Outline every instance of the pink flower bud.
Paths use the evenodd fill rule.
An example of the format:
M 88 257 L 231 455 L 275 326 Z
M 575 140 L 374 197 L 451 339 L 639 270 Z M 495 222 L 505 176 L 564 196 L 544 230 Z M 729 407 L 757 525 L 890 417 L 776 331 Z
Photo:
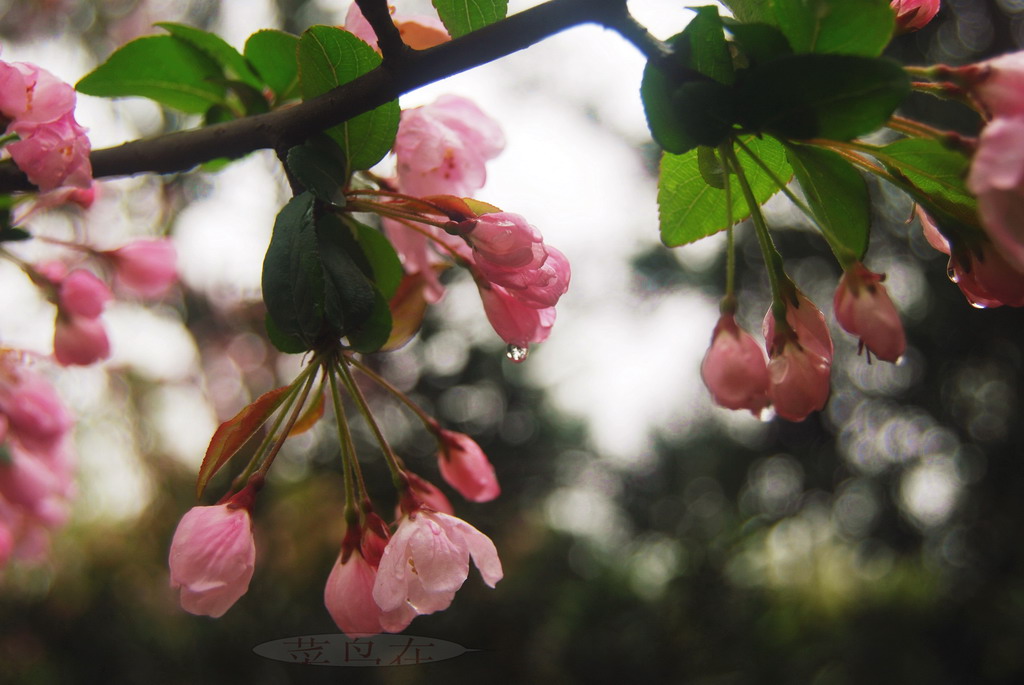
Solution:
M 0 516 L 0 569 L 3 568 L 12 555 L 14 547 L 14 534 L 9 526 L 2 516 Z
M 493 468 L 486 455 L 477 443 L 466 434 L 442 429 L 439 434 L 441 446 L 438 456 L 440 471 L 446 482 L 454 488 L 469 501 L 484 502 L 494 500 L 500 493 L 500 488 Z
M 482 215 L 476 220 L 469 223 L 470 229 L 462 235 L 472 247 L 475 263 L 484 270 L 486 264 L 489 269 L 514 271 L 539 268 L 546 260 L 542 235 L 521 216 L 513 213 L 502 212 Z
M 180 599 L 182 608 L 193 614 L 220 617 L 247 591 L 254 571 L 255 553 L 251 516 L 248 508 L 228 503 L 214 506 L 199 506 L 191 508 L 181 519 L 172 540 L 169 557 L 171 588 L 181 588 Z
M 100 320 L 74 316 L 57 316 L 54 339 L 54 355 L 58 362 L 64 366 L 79 365 L 86 366 L 107 358 L 110 354 L 110 344 L 103 324 Z
M 769 395 L 776 412 L 780 417 L 792 421 L 802 421 L 811 413 L 822 409 L 826 404 L 829 393 L 830 366 L 821 356 L 792 342 L 787 342 L 780 350 L 772 354 L 768 367 L 770 380 Z
M 833 358 L 833 345 L 827 324 L 822 313 L 801 291 L 796 290 L 796 303 L 788 303 L 786 311 L 786 321 L 798 337 L 800 344 L 811 352 L 821 357 L 831 366 Z M 766 342 L 770 346 L 775 339 L 775 320 L 773 312 L 769 310 L 763 322 L 763 332 Z
M 329 576 L 325 589 L 324 597 L 325 605 L 336 625 L 351 638 L 376 634 L 386 630 L 382 624 L 383 613 L 374 600 L 372 593 L 377 574 L 377 568 L 387 542 L 369 529 L 364 529 L 350 539 L 347 535 L 341 552 Z M 389 623 L 394 631 L 403 629 L 416 614 L 408 611 L 408 621 L 396 629 L 397 621 L 393 618 Z
M 59 298 L 59 306 L 66 313 L 72 316 L 94 319 L 101 315 L 106 305 L 113 297 L 111 292 L 107 285 L 92 273 L 83 269 L 76 269 L 67 274 L 60 283 Z
M 492 284 L 488 287 L 480 286 L 479 290 L 487 318 L 498 335 L 507 343 L 525 349 L 529 344 L 546 340 L 555 321 L 555 307 L 538 309 L 525 304 L 499 285 Z
M 33 452 L 50 452 L 58 447 L 67 435 L 72 425 L 72 418 L 52 386 L 41 377 L 33 375 L 23 377 L 19 383 L 8 388 L 0 386 L 0 415 L 11 436 L 23 445 L 26 450 Z
M 146 298 L 157 298 L 163 296 L 177 281 L 178 277 L 176 265 L 177 257 L 174 245 L 167 239 L 136 240 L 135 241 L 105 254 L 112 259 L 115 269 L 115 283 L 121 288 Z
M 77 124 L 71 111 L 57 120 L 45 123 L 24 123 L 16 121 L 11 127 L 21 139 L 6 146 L 15 163 L 43 193 L 65 185 L 88 188 L 92 185 L 92 170 L 89 156 L 91 147 L 85 128 Z
M 711 345 L 704 358 L 701 367 L 701 376 L 717 404 L 730 409 L 749 409 L 756 417 L 769 403 L 768 395 L 769 377 L 765 356 L 759 344 L 750 334 L 738 327 L 732 314 L 722 314 L 714 329 Z
M 399 503 L 399 510 L 395 517 L 402 515 L 400 510 L 403 505 L 407 511 L 423 507 L 431 510 L 453 515 L 454 510 L 450 502 L 443 492 L 434 485 L 411 471 L 406 471 L 405 476 L 407 480 L 407 489 L 402 502 Z
M 953 75 L 968 88 L 990 115 L 995 118 L 1024 116 L 1024 50 L 1000 56 L 980 63 L 969 65 L 953 70 Z
M 385 614 L 383 624 L 386 631 L 403 629 L 402 621 L 410 614 L 428 614 L 447 608 L 468 576 L 470 557 L 478 568 L 486 584 L 493 588 L 504 576 L 494 544 L 488 537 L 464 521 L 446 514 L 421 510 L 410 513 L 400 521 L 396 533 L 388 542 L 381 559 L 373 589 L 373 599 Z
M 896 12 L 897 32 L 905 33 L 921 29 L 931 21 L 940 9 L 940 0 L 891 0 L 891 5 Z
M 482 187 L 486 179 L 485 164 L 504 148 L 504 137 L 498 125 L 469 100 L 458 96 L 447 95 L 439 98 L 433 104 L 403 111 L 394 147 L 400 188 L 403 192 L 420 197 L 448 194 L 462 197 L 471 195 Z
M 1005 258 L 1016 270 L 1024 272 L 1024 153 L 1024 111 L 1021 116 L 993 120 L 982 131 L 977 152 L 972 162 L 967 181 L 968 188 L 978 198 L 978 211 L 985 229 L 994 244 L 1002 251 Z
M 906 342 L 903 327 L 898 314 L 881 281 L 885 277 L 867 270 L 860 262 L 856 262 L 844 272 L 834 296 L 834 311 L 837 320 L 844 330 L 860 338 L 860 344 L 880 359 L 894 363 L 905 352 Z

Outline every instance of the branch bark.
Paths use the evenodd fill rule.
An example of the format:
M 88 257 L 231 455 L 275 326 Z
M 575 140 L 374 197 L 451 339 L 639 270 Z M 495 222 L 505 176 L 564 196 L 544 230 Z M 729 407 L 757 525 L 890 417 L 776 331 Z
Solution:
M 171 173 L 185 171 L 212 159 L 241 157 L 257 149 L 286 149 L 303 141 L 311 134 L 344 122 L 424 85 L 487 63 L 531 46 L 568 28 L 587 23 L 597 23 L 619 31 L 625 11 L 625 0 L 552 0 L 429 50 L 411 51 L 397 65 L 386 61 L 378 68 L 317 98 L 289 107 L 220 124 L 130 142 L 114 147 L 92 151 L 91 158 L 94 178 L 128 176 L 144 173 Z M 22 172 L 10 160 L 0 163 L 0 193 L 36 190 Z

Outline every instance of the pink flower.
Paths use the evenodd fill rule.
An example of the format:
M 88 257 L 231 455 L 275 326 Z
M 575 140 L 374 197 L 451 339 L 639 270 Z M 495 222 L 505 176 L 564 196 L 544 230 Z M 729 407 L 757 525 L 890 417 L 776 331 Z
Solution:
M 75 93 L 70 85 L 61 81 L 51 73 L 35 65 L 26 63 L 7 63 L 0 60 L 0 112 L 9 119 L 22 122 L 43 123 L 53 121 L 73 110 L 75 103 Z
M 525 349 L 532 343 L 546 340 L 554 323 L 556 314 L 554 306 L 538 309 L 524 303 L 515 297 L 507 290 L 498 285 L 481 285 L 477 283 L 486 316 L 497 334 L 507 343 Z
M 856 262 L 844 272 L 834 296 L 834 308 L 836 319 L 844 330 L 860 338 L 860 344 L 880 359 L 894 363 L 905 352 L 906 342 L 903 327 L 898 314 L 882 283 L 884 276 L 869 271 L 860 262 Z
M 57 449 L 67 436 L 72 426 L 72 418 L 51 385 L 38 375 L 19 372 L 16 383 L 9 385 L 0 382 L 0 416 L 7 431 L 7 436 L 17 441 L 30 452 L 43 453 Z
M 373 589 L 381 556 L 387 541 L 365 524 L 362 528 L 352 527 L 342 546 L 342 550 L 329 576 L 324 593 L 325 605 L 336 625 L 351 638 L 376 634 L 387 630 L 382 624 L 383 612 L 373 599 Z M 416 614 L 410 611 L 406 623 L 391 630 L 403 630 Z M 395 615 L 388 625 L 398 626 L 399 621 Z M 380 529 L 386 535 L 386 529 L 381 521 Z
M 405 471 L 406 483 L 406 491 L 403 498 L 406 508 L 410 510 L 422 507 L 435 511 L 448 514 L 453 514 L 454 510 L 450 502 L 443 492 L 434 485 L 411 471 Z M 404 503 L 400 502 L 396 512 L 396 517 L 400 516 L 400 507 Z
M 737 325 L 732 314 L 723 313 L 714 329 L 711 345 L 704 358 L 701 367 L 701 377 L 718 405 L 731 409 L 748 409 L 757 416 L 769 403 L 768 395 L 769 377 L 764 353 L 755 339 Z
M 978 100 L 991 116 L 996 118 L 1024 116 L 1024 52 L 1013 52 L 980 63 L 969 65 L 952 70 L 952 76 L 959 82 L 964 84 Z
M 255 549 L 250 512 L 248 506 L 239 506 L 230 502 L 221 505 L 192 507 L 181 519 L 172 540 L 169 557 L 171 588 L 181 588 L 180 599 L 182 608 L 193 614 L 220 617 L 247 591 L 254 571 Z
M 64 185 L 88 188 L 92 185 L 92 170 L 89 156 L 91 147 L 85 129 L 77 124 L 71 111 L 54 121 L 41 123 L 15 121 L 11 128 L 21 139 L 6 146 L 16 164 L 41 191 L 46 192 Z
M 967 181 L 968 189 L 978 198 L 978 210 L 987 234 L 1012 266 L 1019 271 L 1024 271 L 1024 116 L 1009 118 L 998 118 L 990 122 L 982 131 L 977 152 L 972 162 Z
M 3 568 L 12 555 L 14 548 L 14 534 L 10 527 L 1 515 L 0 517 L 0 568 Z
M 412 48 L 417 49 L 426 49 L 450 40 L 449 35 L 443 25 L 437 17 L 404 17 L 395 14 L 395 7 L 388 7 L 394 16 L 393 20 L 404 42 Z M 375 33 L 369 23 L 362 14 L 357 4 L 353 2 L 350 6 L 344 24 L 344 28 L 358 37 L 377 50 L 377 41 Z
M 919 30 L 929 23 L 940 9 L 940 0 L 891 0 L 891 5 L 896 12 L 897 32 L 904 33 Z
M 806 296 L 796 290 L 796 304 L 789 304 L 786 309 L 785 326 L 780 326 L 770 308 L 764 322 L 765 339 L 769 355 L 769 396 L 778 416 L 792 421 L 802 421 L 812 412 L 823 408 L 828 399 L 830 370 L 833 354 L 831 338 L 822 314 Z
M 82 269 L 74 269 L 60 281 L 58 299 L 61 310 L 72 316 L 94 319 L 101 315 L 107 303 L 112 299 L 113 295 L 106 284 L 89 271 Z
M 428 614 L 447 608 L 468 576 L 470 557 L 478 568 L 486 584 L 493 588 L 504 575 L 495 547 L 488 537 L 462 520 L 442 513 L 420 510 L 411 512 L 399 522 L 397 531 L 387 544 L 381 559 L 373 589 L 373 599 L 385 614 L 382 624 L 386 631 L 401 630 L 403 621 L 410 611 L 416 614 Z M 392 624 L 391 616 L 399 617 Z
M 467 435 L 462 433 L 441 429 L 438 434 L 441 448 L 438 455 L 439 467 L 442 475 L 447 482 L 469 501 L 484 502 L 494 500 L 500 493 L 500 488 L 493 468 L 486 455 L 477 443 Z
M 471 195 L 485 184 L 486 176 L 485 164 L 504 149 L 504 137 L 499 126 L 468 99 L 452 95 L 440 96 L 433 104 L 403 111 L 394 147 L 397 164 L 399 187 L 402 192 L 419 197 L 448 194 L 462 197 Z
M 115 283 L 121 288 L 147 298 L 157 298 L 163 296 L 177 281 L 178 276 L 176 265 L 177 257 L 174 245 L 168 239 L 148 239 L 135 241 L 104 254 L 112 259 L 115 269 Z

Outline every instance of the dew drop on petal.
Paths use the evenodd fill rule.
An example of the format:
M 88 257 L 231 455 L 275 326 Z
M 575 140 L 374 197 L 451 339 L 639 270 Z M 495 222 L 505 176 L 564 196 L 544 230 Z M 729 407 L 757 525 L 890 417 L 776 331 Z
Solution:
M 520 363 L 526 360 L 529 352 L 529 348 L 525 346 L 521 347 L 513 344 L 509 344 L 506 349 L 506 357 L 514 363 Z
M 948 279 L 954 283 L 958 283 L 960 279 L 956 271 L 953 267 L 948 267 L 946 272 Z

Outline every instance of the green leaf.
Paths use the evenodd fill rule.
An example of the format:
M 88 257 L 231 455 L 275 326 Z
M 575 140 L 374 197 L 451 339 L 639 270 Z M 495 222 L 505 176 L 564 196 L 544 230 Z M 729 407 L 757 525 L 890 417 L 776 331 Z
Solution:
M 311 99 L 370 71 L 380 65 L 382 59 L 372 48 L 349 32 L 329 26 L 314 26 L 303 32 L 298 45 L 298 60 L 303 100 Z M 398 101 L 392 101 L 326 131 L 345 150 L 349 160 L 350 171 L 369 169 L 386 155 L 393 144 L 398 127 L 400 112 Z
M 897 180 L 901 187 L 919 202 L 940 209 L 968 226 L 978 227 L 977 201 L 967 190 L 965 183 L 970 161 L 964 154 L 946 148 L 939 141 L 923 139 L 903 139 L 877 148 L 877 153 L 871 152 Z
M 699 145 L 715 146 L 724 141 L 732 130 L 736 116 L 733 91 L 728 86 L 735 78 L 721 20 L 715 7 L 697 8 L 697 15 L 682 33 L 670 39 L 676 60 L 677 73 L 667 72 L 660 63 L 648 62 L 642 78 L 641 93 L 649 128 L 655 141 L 666 151 L 681 154 Z
M 264 260 L 262 278 L 262 290 L 268 313 L 281 333 L 299 339 L 310 349 L 316 344 L 324 324 L 324 274 L 320 261 L 314 218 L 314 199 L 311 193 L 303 193 L 290 200 L 277 216 L 270 244 Z
M 876 57 L 880 55 L 891 39 L 895 28 L 895 14 L 891 8 L 889 0 L 772 0 L 776 21 L 796 53 L 832 53 Z
M 809 146 L 787 145 L 787 155 L 796 177 L 818 224 L 824 235 L 841 261 L 845 262 L 847 257 L 862 259 L 868 247 L 870 223 L 870 202 L 866 183 L 860 173 L 839 155 L 831 151 Z
M 736 19 L 746 24 L 757 23 L 775 25 L 776 21 L 771 2 L 767 0 L 721 0 L 721 4 L 728 8 Z
M 343 207 L 346 202 L 343 187 L 347 180 L 346 163 L 343 153 L 331 139 L 325 136 L 316 136 L 302 145 L 293 147 L 288 151 L 286 161 L 288 168 L 295 178 L 318 199 L 338 207 Z
M 342 337 L 357 331 L 364 326 L 374 310 L 376 289 L 372 281 L 372 270 L 350 230 L 339 218 L 332 214 L 324 214 L 318 218 L 316 223 L 319 251 L 322 261 L 324 292 L 324 315 L 332 336 Z
M 155 25 L 166 30 L 173 36 L 187 42 L 202 51 L 222 67 L 229 79 L 236 79 L 257 90 L 262 88 L 262 81 L 258 78 L 245 58 L 233 47 L 217 35 L 197 28 L 181 24 L 169 22 L 160 22 Z
M 282 332 L 268 313 L 265 317 L 265 326 L 269 341 L 280 351 L 289 354 L 300 354 L 308 351 L 309 347 L 299 339 Z
M 910 91 L 910 79 L 898 64 L 885 59 L 840 55 L 801 54 L 777 59 L 745 71 L 739 87 L 737 108 L 747 129 L 771 133 L 779 137 L 799 139 L 820 138 L 847 140 L 871 132 L 884 125 L 896 108 Z
M 105 97 L 139 96 L 149 98 L 167 106 L 186 112 L 201 114 L 215 104 L 223 104 L 225 100 L 225 87 L 214 80 L 222 77 L 221 67 L 205 53 L 186 41 L 168 35 L 139 38 L 123 46 L 115 52 L 101 65 L 81 79 L 76 85 L 77 91 L 90 95 Z
M 507 16 L 508 0 L 431 0 L 451 38 L 456 38 L 503 19 Z
M 700 169 L 699 152 L 695 149 L 681 155 L 664 154 L 661 162 L 658 199 L 660 219 L 661 239 L 666 246 L 673 247 L 693 242 L 723 230 L 729 225 L 725 200 L 725 190 L 712 187 L 705 180 Z M 781 143 L 770 137 L 755 138 L 746 136 L 741 139 L 782 182 L 787 182 L 794 174 L 786 159 L 785 150 Z M 780 189 L 769 174 L 740 148 L 737 155 L 759 203 L 763 203 Z M 745 201 L 737 179 L 730 175 L 733 224 L 750 216 L 750 210 Z
M 404 274 L 400 259 L 391 243 L 383 233 L 369 226 L 353 220 L 356 239 L 372 270 L 372 278 L 385 300 L 389 300 L 395 294 Z
M 698 167 L 702 177 L 707 184 L 712 187 L 718 189 L 724 189 L 726 181 L 726 171 L 715 149 L 707 146 L 701 146 L 697 148 L 697 155 Z
M 299 97 L 299 85 L 297 55 L 299 37 L 276 29 L 266 29 L 253 34 L 247 39 L 244 49 L 244 55 L 254 68 L 263 81 L 275 94 L 277 102 Z
M 728 31 L 732 34 L 735 44 L 747 59 L 751 67 L 759 64 L 792 54 L 793 51 L 784 35 L 775 27 L 760 23 L 746 24 L 723 18 L 723 23 Z
M 290 386 L 284 386 L 265 393 L 230 419 L 221 424 L 212 437 L 197 476 L 196 495 L 200 498 L 209 481 L 239 450 L 259 429 L 282 403 Z
M 348 334 L 349 345 L 358 352 L 366 354 L 380 350 L 389 339 L 393 325 L 391 313 L 388 302 L 375 287 L 373 308 L 368 318 L 359 330 Z

